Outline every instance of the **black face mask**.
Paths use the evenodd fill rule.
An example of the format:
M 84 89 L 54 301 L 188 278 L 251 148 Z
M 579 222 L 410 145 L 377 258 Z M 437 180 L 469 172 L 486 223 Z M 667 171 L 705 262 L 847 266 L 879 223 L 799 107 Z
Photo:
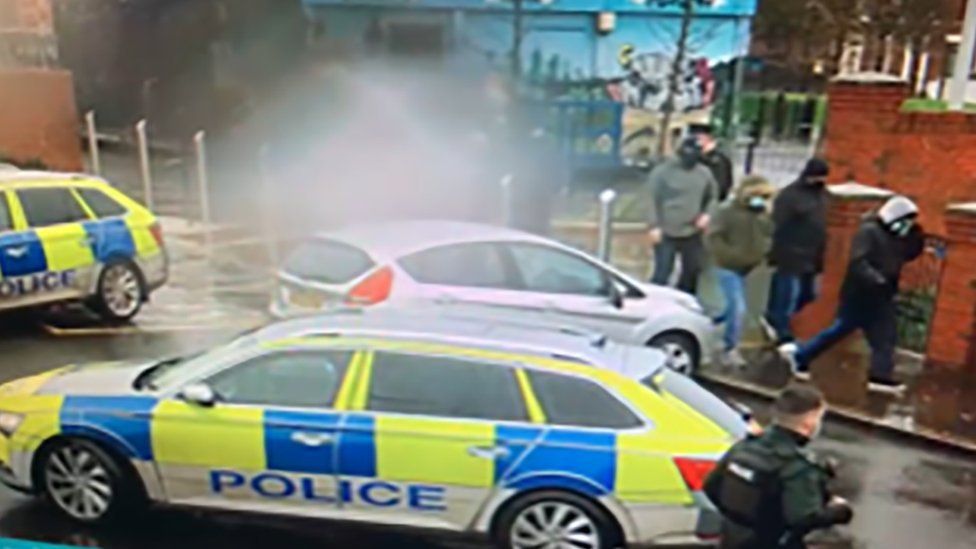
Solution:
M 696 152 L 692 151 L 680 151 L 679 154 L 679 159 L 681 164 L 684 168 L 689 169 L 694 168 L 698 163 L 700 159 L 700 155 Z
M 826 183 L 825 179 L 819 178 L 812 178 L 806 177 L 805 182 L 809 185 L 816 187 L 824 187 Z

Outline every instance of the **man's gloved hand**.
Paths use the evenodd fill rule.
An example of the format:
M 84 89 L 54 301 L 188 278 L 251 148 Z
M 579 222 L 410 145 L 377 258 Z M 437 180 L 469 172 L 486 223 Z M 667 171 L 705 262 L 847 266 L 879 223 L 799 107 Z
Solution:
M 830 516 L 830 520 L 833 524 L 844 525 L 849 524 L 853 518 L 853 510 L 847 500 L 838 496 L 833 496 L 827 505 L 827 512 Z

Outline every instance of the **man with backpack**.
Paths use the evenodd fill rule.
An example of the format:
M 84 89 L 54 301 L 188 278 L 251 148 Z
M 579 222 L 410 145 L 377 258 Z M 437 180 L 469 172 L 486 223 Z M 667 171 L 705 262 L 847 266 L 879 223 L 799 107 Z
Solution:
M 813 387 L 795 385 L 782 390 L 773 406 L 774 424 L 761 435 L 743 440 L 731 448 L 705 482 L 705 492 L 723 515 L 722 537 L 720 547 L 726 549 L 805 549 L 805 536 L 814 530 L 850 523 L 854 513 L 846 501 L 829 493 L 827 483 L 832 476 L 832 469 L 818 463 L 805 447 L 820 431 L 827 405 L 822 394 Z

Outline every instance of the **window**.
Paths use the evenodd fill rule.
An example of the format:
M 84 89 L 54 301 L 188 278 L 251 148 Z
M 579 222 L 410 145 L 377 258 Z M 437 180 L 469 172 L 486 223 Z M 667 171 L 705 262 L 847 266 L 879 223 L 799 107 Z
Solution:
M 388 353 L 377 353 L 373 363 L 368 405 L 368 410 L 406 414 L 507 421 L 527 421 L 527 414 L 513 370 L 502 366 L 448 358 Z
M 497 245 L 488 243 L 477 243 L 445 246 L 419 252 L 402 259 L 401 264 L 410 276 L 420 283 L 468 287 L 505 288 L 510 286 L 509 278 Z
M 553 373 L 528 370 L 528 376 L 549 423 L 557 425 L 582 427 L 616 429 L 634 428 L 642 425 L 640 419 L 612 395 L 595 383 L 584 379 Z
M 284 269 L 287 273 L 302 279 L 327 284 L 340 284 L 348 282 L 364 273 L 375 264 L 365 252 L 353 246 L 332 240 L 317 239 L 308 241 L 300 245 L 290 256 L 286 261 Z
M 607 295 L 608 278 L 603 270 L 585 260 L 560 250 L 534 245 L 513 245 L 509 247 L 525 289 L 529 291 L 554 294 L 570 294 L 600 296 Z
M 13 227 L 9 212 L 9 208 L 7 198 L 7 194 L 4 192 L 0 192 L 0 232 L 11 230 Z
M 17 191 L 20 200 L 29 225 L 33 227 L 42 227 L 52 225 L 77 222 L 87 220 L 88 216 L 68 188 L 32 188 Z
M 103 192 L 97 189 L 85 188 L 79 188 L 77 191 L 83 200 L 98 218 L 105 218 L 125 215 L 128 210 Z
M 284 351 L 254 358 L 215 375 L 208 382 L 222 402 L 241 404 L 316 408 L 331 407 L 340 382 L 343 378 L 352 353 L 348 351 Z

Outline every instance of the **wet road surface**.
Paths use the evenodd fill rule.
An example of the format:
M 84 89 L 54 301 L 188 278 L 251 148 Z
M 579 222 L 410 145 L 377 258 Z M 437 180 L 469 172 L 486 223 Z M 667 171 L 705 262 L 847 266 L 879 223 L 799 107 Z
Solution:
M 972 549 L 976 544 L 976 459 L 849 426 L 831 424 L 815 447 L 822 453 L 837 457 L 842 464 L 835 487 L 838 494 L 852 500 L 857 515 L 852 526 L 830 533 L 823 547 L 850 548 L 893 548 Z M 5 537 L 113 549 L 198 548 L 224 546 L 248 548 L 321 546 L 370 548 L 485 547 L 481 541 L 457 536 L 303 520 L 297 521 L 242 515 L 201 513 L 189 510 L 157 508 L 136 521 L 107 529 L 83 529 L 56 514 L 48 505 L 0 488 L 0 537 Z M 10 315 L 0 318 L 0 382 L 70 363 L 145 356 L 167 356 L 192 351 L 227 339 L 233 334 L 219 331 L 182 332 L 169 334 L 55 338 L 36 327 L 29 315 Z

